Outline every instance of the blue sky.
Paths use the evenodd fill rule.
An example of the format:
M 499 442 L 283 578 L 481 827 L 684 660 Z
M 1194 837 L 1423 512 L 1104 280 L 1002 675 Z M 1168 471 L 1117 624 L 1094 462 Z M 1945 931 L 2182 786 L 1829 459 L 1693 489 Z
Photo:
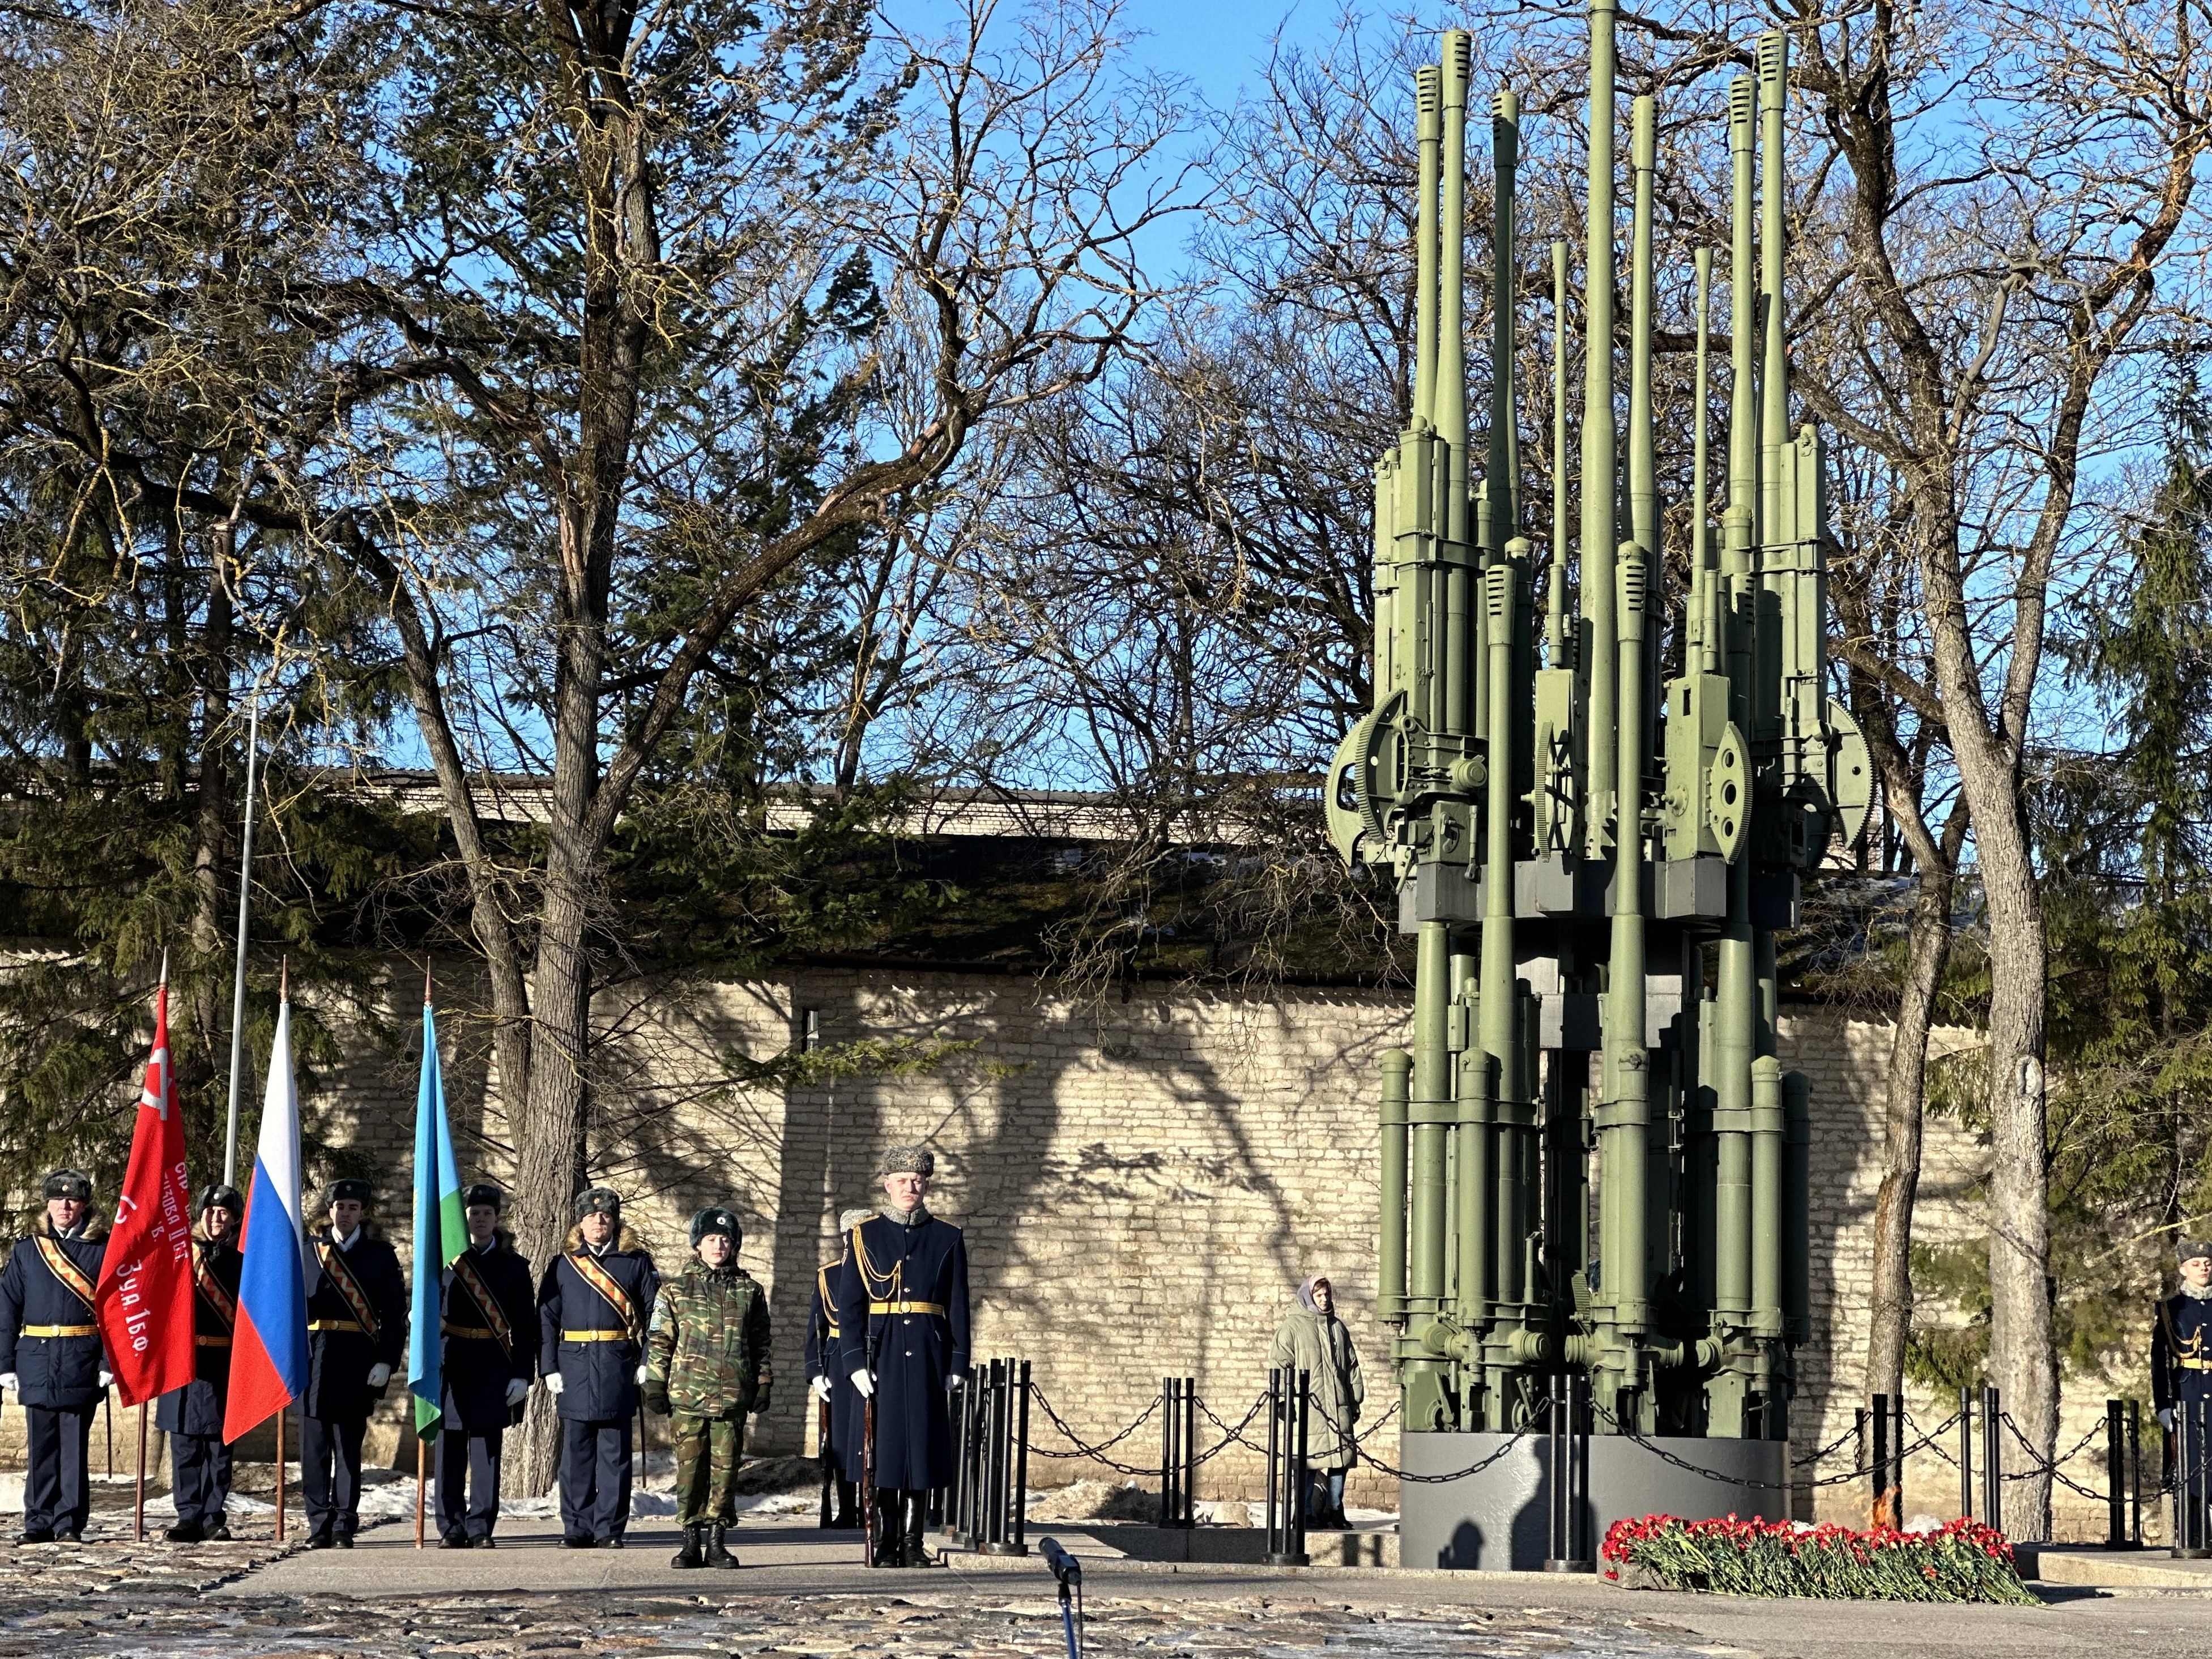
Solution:
M 1132 57 L 1147 67 L 1186 77 L 1206 102 L 1218 107 L 1232 103 L 1241 85 L 1253 85 L 1269 51 L 1269 41 L 1279 32 L 1287 41 L 1317 41 L 1333 31 L 1335 8 L 1325 0 L 1128 0 L 1122 15 L 1126 25 L 1148 36 L 1134 44 Z

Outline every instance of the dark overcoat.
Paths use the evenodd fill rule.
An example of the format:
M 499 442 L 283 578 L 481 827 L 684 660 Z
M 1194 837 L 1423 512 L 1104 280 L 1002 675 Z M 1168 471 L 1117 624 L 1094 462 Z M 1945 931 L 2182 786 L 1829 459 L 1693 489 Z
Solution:
M 837 1276 L 836 1318 L 847 1372 L 870 1364 L 876 1375 L 875 1485 L 879 1488 L 927 1489 L 950 1484 L 955 1463 L 947 1382 L 967 1372 L 969 1341 L 968 1264 L 962 1230 L 916 1208 L 917 1220 L 903 1222 L 880 1214 L 859 1225 L 849 1238 L 852 1255 Z
M 404 1365 L 409 1297 L 394 1247 L 365 1223 L 349 1249 L 338 1249 L 327 1226 L 313 1234 L 319 1260 L 325 1265 L 307 1300 L 309 1364 L 307 1389 L 302 1402 L 302 1414 L 327 1421 L 365 1421 L 386 1390 L 368 1384 L 368 1372 L 380 1363 L 392 1366 L 396 1376 Z M 360 1307 L 340 1286 L 338 1274 L 347 1274 L 366 1304 Z M 324 1326 L 360 1325 L 363 1329 L 316 1328 Z
M 465 1275 L 450 1263 L 443 1272 L 441 1289 L 443 1429 L 483 1433 L 519 1424 L 522 1409 L 507 1405 L 507 1389 L 511 1381 L 530 1382 L 537 1373 L 540 1335 L 536 1316 L 533 1278 L 528 1262 L 514 1250 L 507 1236 L 500 1232 L 487 1249 L 470 1249 L 465 1256 L 471 1271 Z M 494 1307 L 482 1308 L 469 1280 L 479 1280 Z M 494 1331 L 489 1338 L 468 1333 Z
M 54 1337 L 23 1335 L 26 1327 L 91 1328 L 96 1324 L 94 1309 L 85 1291 L 97 1285 L 105 1251 L 108 1224 L 96 1214 L 83 1224 L 76 1237 L 58 1236 L 49 1220 L 42 1218 L 33 1235 L 17 1243 L 0 1273 L 0 1372 L 15 1372 L 19 1378 L 19 1403 L 29 1407 L 81 1410 L 97 1403 L 103 1393 L 98 1380 L 105 1361 L 104 1346 L 96 1334 Z M 47 1261 L 40 1249 L 42 1237 L 74 1267 L 80 1285 L 71 1286 Z
M 2177 1403 L 2212 1400 L 2212 1298 L 2198 1298 L 2179 1293 L 2157 1306 L 2153 1335 L 2151 1366 L 2154 1410 L 2163 1410 Z
M 156 1406 L 155 1424 L 165 1432 L 207 1438 L 222 1436 L 242 1261 L 234 1234 L 218 1242 L 195 1237 L 195 1380 L 185 1387 L 162 1394 Z
M 818 1271 L 809 1316 L 805 1352 L 805 1375 L 810 1386 L 817 1376 L 827 1375 L 830 1383 L 829 1447 L 843 1480 L 857 1482 L 862 1478 L 861 1437 L 864 1403 L 852 1386 L 836 1320 L 836 1282 L 845 1264 L 842 1260 L 824 1266 Z
M 546 1268 L 538 1287 L 541 1372 L 562 1374 L 563 1387 L 558 1399 L 558 1415 L 564 1419 L 594 1422 L 623 1422 L 637 1413 L 641 1393 L 635 1378 L 642 1357 L 642 1337 L 658 1293 L 659 1279 L 650 1257 L 624 1225 L 607 1249 L 593 1253 L 583 1243 L 580 1229 L 572 1229 L 562 1253 Z M 619 1308 L 586 1277 L 586 1264 L 604 1273 L 625 1304 Z M 569 1334 L 620 1333 L 608 1340 L 571 1340 Z

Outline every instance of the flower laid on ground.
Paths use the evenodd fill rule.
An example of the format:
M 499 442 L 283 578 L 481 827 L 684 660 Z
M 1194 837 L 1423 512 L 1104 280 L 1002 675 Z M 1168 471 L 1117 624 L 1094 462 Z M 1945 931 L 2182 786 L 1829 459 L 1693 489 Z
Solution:
M 1802 1596 L 2041 1605 L 2019 1577 L 2009 1543 L 2002 1533 L 1972 1519 L 1957 1520 L 1932 1531 L 1904 1532 L 1884 1527 L 1862 1532 L 1841 1526 L 1728 1518 L 1689 1522 L 1670 1516 L 1650 1515 L 1614 1522 L 1601 1548 L 1607 1577 L 1618 1578 L 1622 1567 L 1632 1565 L 1669 1588 L 1754 1596 Z

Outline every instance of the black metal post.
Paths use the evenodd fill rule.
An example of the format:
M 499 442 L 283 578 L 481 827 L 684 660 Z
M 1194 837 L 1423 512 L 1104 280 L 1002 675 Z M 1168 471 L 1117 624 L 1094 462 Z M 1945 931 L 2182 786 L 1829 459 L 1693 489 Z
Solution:
M 1892 1398 L 1893 1422 L 1892 1449 L 1893 1467 L 1888 1485 L 1893 1526 L 1902 1528 L 1905 1517 L 1905 1473 L 1907 1441 L 1905 1401 L 1901 1393 Z
M 1182 1471 L 1175 1458 L 1175 1433 L 1183 1421 L 1175 1400 L 1175 1379 L 1170 1375 L 1159 1379 L 1159 1525 L 1175 1527 L 1175 1518 L 1182 1512 L 1175 1501 L 1175 1479 Z
M 1962 1386 L 1958 1391 L 1960 1440 L 1958 1462 L 1960 1474 L 1960 1515 L 1963 1518 L 1972 1518 L 1974 1513 L 1973 1469 L 1973 1440 L 1972 1432 L 1974 1401 L 1972 1390 Z
M 2206 1401 L 2175 1401 L 2173 1476 L 2175 1522 L 2171 1554 L 2180 1559 L 2201 1559 L 2212 1554 L 2212 1548 L 2208 1548 L 2204 1464 L 2208 1422 Z
M 1280 1367 L 1271 1367 L 1267 1374 L 1267 1559 L 1274 1559 L 1283 1547 L 1283 1535 L 1276 1530 L 1276 1502 L 1283 1494 L 1283 1476 L 1279 1473 L 1283 1458 L 1283 1375 Z
M 1897 1526 L 1898 1521 L 1890 1503 L 1889 1484 L 1891 1467 L 1889 1447 L 1890 1414 L 1888 1395 L 1876 1393 L 1871 1401 L 1872 1426 L 1871 1491 L 1869 1518 L 1871 1526 Z
M 2128 1403 L 2128 1433 L 2130 1485 L 2131 1534 L 2135 1547 L 2143 1547 L 2142 1519 L 2142 1471 L 2141 1428 L 2141 1400 L 2130 1399 Z
M 982 1550 L 995 1554 L 1005 1541 L 1006 1494 L 1008 1475 L 1006 1455 L 1008 1395 L 1006 1361 L 994 1358 L 991 1363 L 992 1400 L 988 1424 L 987 1467 Z
M 2003 1528 L 2001 1422 L 2001 1395 L 1997 1388 L 1984 1385 L 1982 1396 L 1983 1470 L 1984 1493 L 1983 1520 L 1988 1526 L 2001 1532 Z
M 1198 1403 L 1195 1377 L 1183 1378 L 1183 1425 L 1182 1439 L 1184 1461 L 1181 1486 L 1184 1507 L 1180 1524 L 1185 1528 L 1195 1528 L 1195 1480 L 1198 1463 L 1197 1442 Z
M 1548 1470 L 1552 1492 L 1552 1554 L 1543 1564 L 1547 1572 L 1594 1573 L 1596 1567 L 1583 1534 L 1588 1484 L 1588 1439 L 1589 1425 L 1585 1379 L 1571 1373 L 1553 1378 L 1553 1433 Z
M 1013 1489 L 1011 1494 L 1012 1510 L 1012 1543 L 1004 1553 L 1018 1556 L 1030 1553 L 1026 1541 L 1026 1481 L 1031 1387 L 1031 1361 L 1019 1360 L 1013 1465 Z
M 2123 1401 L 2108 1398 L 2106 1418 L 2108 1532 L 2106 1548 L 2118 1549 L 2129 1547 L 2126 1523 L 2124 1445 L 2125 1437 Z

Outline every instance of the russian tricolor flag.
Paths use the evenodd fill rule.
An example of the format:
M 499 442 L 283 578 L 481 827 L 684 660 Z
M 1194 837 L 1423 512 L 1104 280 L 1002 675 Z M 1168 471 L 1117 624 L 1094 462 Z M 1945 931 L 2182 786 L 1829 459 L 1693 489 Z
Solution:
M 226 1442 L 234 1442 L 305 1393 L 308 1370 L 305 1304 L 313 1272 L 301 1210 L 301 1165 L 298 1102 L 290 1054 L 289 1000 L 280 1003 L 257 1151 L 248 1193 L 241 1245 L 241 1279 L 223 1433 Z

